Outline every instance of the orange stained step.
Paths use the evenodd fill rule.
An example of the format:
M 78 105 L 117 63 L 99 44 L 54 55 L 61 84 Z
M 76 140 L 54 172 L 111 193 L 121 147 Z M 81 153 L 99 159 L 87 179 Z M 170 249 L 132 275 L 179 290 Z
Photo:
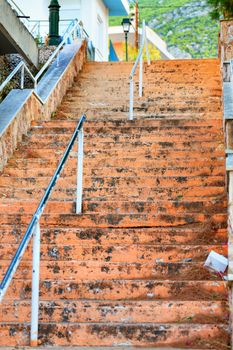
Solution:
M 144 68 L 144 96 L 141 100 L 135 99 L 135 121 L 128 121 L 129 93 L 128 78 L 132 63 L 88 63 L 65 97 L 52 120 L 35 122 L 0 175 L 0 274 L 2 278 L 61 157 L 82 113 L 87 112 L 87 120 L 84 125 L 85 141 L 83 214 L 76 216 L 75 209 L 77 150 L 75 146 L 49 201 L 41 221 L 41 250 L 39 344 L 46 347 L 110 347 L 139 347 L 162 349 L 227 349 L 230 343 L 228 292 L 226 284 L 222 277 L 202 266 L 211 249 L 227 257 L 227 202 L 225 176 L 225 156 L 224 135 L 222 127 L 221 82 L 219 60 L 181 60 L 152 62 L 151 66 Z M 0 347 L 29 346 L 32 248 L 30 243 L 1 306 L 0 315 Z

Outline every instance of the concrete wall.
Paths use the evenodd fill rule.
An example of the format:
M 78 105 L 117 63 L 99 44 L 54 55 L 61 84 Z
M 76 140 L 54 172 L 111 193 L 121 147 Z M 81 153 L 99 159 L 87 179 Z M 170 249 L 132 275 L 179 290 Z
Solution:
M 233 59 L 233 20 L 222 20 L 221 23 L 220 30 L 220 34 L 219 51 L 221 59 L 221 60 L 222 65 L 224 61 L 229 61 L 227 60 Z
M 9 158 L 13 153 L 16 148 L 18 143 L 22 140 L 22 136 L 26 134 L 31 125 L 32 121 L 37 120 L 49 120 L 52 114 L 60 104 L 67 90 L 73 83 L 74 79 L 79 73 L 86 61 L 86 41 L 79 43 L 73 49 L 73 54 L 69 56 L 70 58 L 66 68 L 59 77 L 56 74 L 56 61 L 54 64 L 55 69 L 54 70 L 56 83 L 51 84 L 51 90 L 46 100 L 46 102 L 42 103 L 33 90 L 12 90 L 10 93 L 0 106 L 0 170 L 3 168 Z M 71 50 L 70 45 L 69 46 L 68 50 Z M 43 79 L 46 79 L 46 73 Z M 43 84 L 42 79 L 41 82 Z
M 36 67 L 38 66 L 38 62 L 39 54 L 37 45 L 32 35 L 28 31 L 21 21 L 18 19 L 16 14 L 12 10 L 11 6 L 4 0 L 0 0 L 0 55 L 8 54 L 13 53 L 17 53 L 21 54 L 28 63 L 32 64 Z

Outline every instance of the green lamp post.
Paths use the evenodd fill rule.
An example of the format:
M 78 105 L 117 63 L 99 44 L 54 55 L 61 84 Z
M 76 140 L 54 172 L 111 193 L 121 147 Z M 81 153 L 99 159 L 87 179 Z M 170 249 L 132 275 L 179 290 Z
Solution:
M 126 54 L 126 61 L 128 61 L 128 35 L 130 31 L 131 22 L 130 18 L 123 18 L 122 23 L 121 23 L 123 28 L 124 34 L 125 32 L 125 44 L 126 50 L 125 48 Z
M 58 2 L 58 0 L 52 0 L 50 1 L 49 10 L 49 45 L 56 45 L 56 46 L 60 43 L 59 28 L 59 12 L 60 6 Z

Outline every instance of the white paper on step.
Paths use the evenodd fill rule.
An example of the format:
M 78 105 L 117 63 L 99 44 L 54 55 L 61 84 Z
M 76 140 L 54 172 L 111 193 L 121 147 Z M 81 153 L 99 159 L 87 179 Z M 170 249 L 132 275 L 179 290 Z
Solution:
M 216 271 L 217 272 L 225 272 L 226 269 L 228 265 L 228 259 L 224 257 L 224 256 L 217 253 L 213 251 L 211 251 L 204 265 L 206 267 L 208 267 Z

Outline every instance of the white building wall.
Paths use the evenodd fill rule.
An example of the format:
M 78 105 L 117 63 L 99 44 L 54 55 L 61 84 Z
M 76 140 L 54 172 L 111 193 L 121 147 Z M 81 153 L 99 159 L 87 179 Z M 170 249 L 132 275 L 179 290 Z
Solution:
M 96 59 L 100 61 L 107 61 L 109 52 L 108 45 L 108 15 L 109 13 L 102 0 L 82 0 L 81 7 L 81 19 L 87 32 L 93 43 L 96 49 Z
M 31 20 L 37 19 L 44 20 L 48 20 L 48 8 L 50 1 L 48 0 L 36 0 L 33 5 L 32 0 L 13 0 L 24 13 L 26 15 L 30 16 L 31 18 Z
M 60 33 L 62 36 L 69 23 L 63 20 L 69 20 L 77 18 L 83 22 L 84 27 L 93 43 L 96 48 L 96 59 L 99 61 L 107 61 L 109 53 L 108 42 L 108 18 L 109 12 L 102 0 L 58 0 L 61 7 L 60 12 Z M 32 0 L 14 0 L 15 2 L 25 14 L 30 16 L 30 20 L 48 20 L 49 15 L 48 8 L 50 0 L 37 0 L 36 5 L 32 6 Z M 43 22 L 41 25 L 40 32 L 42 37 L 45 37 L 49 31 L 48 23 Z

